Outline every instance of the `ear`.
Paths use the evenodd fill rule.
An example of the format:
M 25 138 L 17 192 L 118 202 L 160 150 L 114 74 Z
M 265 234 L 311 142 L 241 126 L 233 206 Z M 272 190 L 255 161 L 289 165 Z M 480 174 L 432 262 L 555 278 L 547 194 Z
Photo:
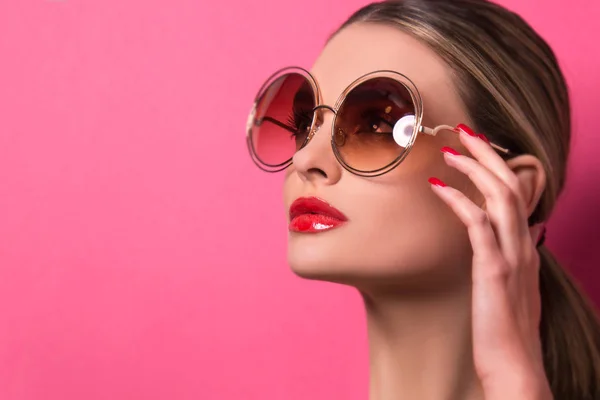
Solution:
M 524 200 L 527 211 L 527 217 L 531 216 L 535 209 L 541 197 L 546 185 L 546 173 L 540 160 L 532 155 L 526 154 L 517 156 L 508 160 L 507 164 L 519 180 L 522 199 Z

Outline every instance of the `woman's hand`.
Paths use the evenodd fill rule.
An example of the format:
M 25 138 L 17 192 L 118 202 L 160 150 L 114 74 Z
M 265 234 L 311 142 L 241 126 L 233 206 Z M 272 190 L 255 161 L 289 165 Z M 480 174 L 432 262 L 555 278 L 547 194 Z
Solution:
M 473 250 L 472 271 L 472 326 L 474 359 L 476 371 L 482 383 L 486 400 L 551 400 L 552 396 L 544 370 L 539 329 L 541 314 L 541 302 L 539 288 L 539 273 L 540 259 L 535 246 L 542 226 L 528 227 L 527 206 L 522 198 L 518 178 L 493 148 L 464 125 L 459 125 L 460 140 L 473 156 L 454 155 L 452 149 L 443 148 L 446 163 L 467 175 L 485 197 L 485 211 L 456 189 L 446 186 L 437 179 L 430 180 L 434 192 L 451 207 L 458 217 L 467 227 Z

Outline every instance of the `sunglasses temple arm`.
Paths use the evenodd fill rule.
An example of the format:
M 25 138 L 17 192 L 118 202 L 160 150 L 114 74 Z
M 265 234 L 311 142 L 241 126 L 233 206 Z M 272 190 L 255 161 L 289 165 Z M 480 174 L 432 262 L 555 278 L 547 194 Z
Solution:
M 432 129 L 422 125 L 420 127 L 420 132 L 427 134 L 431 136 L 436 136 L 439 131 L 444 130 L 449 130 L 455 132 L 457 132 L 455 128 L 451 126 L 447 125 L 440 125 Z
M 428 135 L 432 136 L 436 136 L 439 131 L 444 130 L 448 130 L 453 132 L 458 133 L 458 130 L 454 127 L 447 125 L 440 125 L 432 129 L 421 125 L 419 131 Z M 501 152 L 507 154 L 511 152 L 507 149 L 490 142 L 491 147 Z

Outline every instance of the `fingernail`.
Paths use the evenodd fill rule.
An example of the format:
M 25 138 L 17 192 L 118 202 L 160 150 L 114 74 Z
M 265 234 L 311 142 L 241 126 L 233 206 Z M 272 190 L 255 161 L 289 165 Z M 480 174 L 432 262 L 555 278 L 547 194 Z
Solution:
M 478 137 L 487 143 L 490 144 L 490 142 L 487 137 L 483 134 L 477 134 L 477 138 Z
M 459 152 L 450 147 L 445 146 L 441 148 L 441 150 L 442 152 L 447 153 L 453 155 L 462 155 Z
M 432 177 L 428 179 L 428 182 L 433 185 L 435 185 L 441 187 L 445 187 L 446 185 L 444 182 L 437 178 L 433 177 Z
M 458 129 L 464 132 L 470 136 L 476 137 L 477 135 L 472 129 L 467 126 L 463 124 L 459 124 L 455 127 Z

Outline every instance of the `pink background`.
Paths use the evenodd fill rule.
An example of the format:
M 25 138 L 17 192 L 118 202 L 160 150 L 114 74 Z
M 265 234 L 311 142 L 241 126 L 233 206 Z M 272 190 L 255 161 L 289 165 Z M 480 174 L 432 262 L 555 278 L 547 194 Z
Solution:
M 340 286 L 300 280 L 289 271 L 285 261 L 286 230 L 280 192 L 281 176 L 261 173 L 251 163 L 244 143 L 244 126 L 251 101 L 262 80 L 275 69 L 292 63 L 309 67 L 328 34 L 365 1 L 351 0 L 256 1 L 54 0 L 0 1 L 0 400 L 139 399 L 367 399 L 368 366 L 362 307 L 356 292 Z M 600 289 L 598 222 L 600 218 L 599 96 L 600 80 L 599 28 L 600 4 L 597 0 L 558 1 L 540 0 L 506 0 L 502 3 L 516 10 L 535 26 L 556 50 L 573 91 L 575 135 L 569 185 L 549 227 L 548 244 L 592 294 Z

